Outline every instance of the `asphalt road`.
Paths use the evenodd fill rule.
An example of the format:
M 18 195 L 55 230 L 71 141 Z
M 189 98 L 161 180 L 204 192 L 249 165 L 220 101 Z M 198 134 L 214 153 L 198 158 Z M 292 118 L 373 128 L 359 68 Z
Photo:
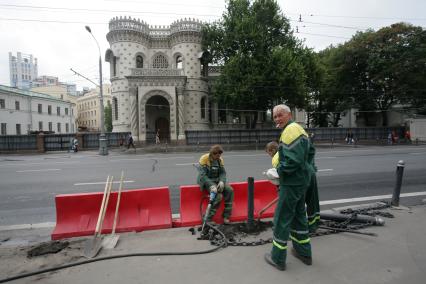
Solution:
M 196 171 L 193 165 L 203 153 L 192 152 L 159 154 L 139 154 L 132 151 L 126 152 L 114 150 L 107 156 L 100 156 L 95 152 L 63 153 L 51 153 L 39 155 L 0 155 L 0 226 L 48 222 L 55 222 L 55 210 L 54 197 L 58 194 L 93 192 L 102 192 L 107 175 L 113 175 L 117 182 L 123 169 L 125 175 L 125 189 L 135 189 L 160 186 L 170 186 L 172 207 L 173 213 L 178 213 L 179 185 L 196 184 Z M 399 146 L 317 149 L 316 161 L 318 168 L 318 179 L 321 201 L 391 194 L 395 185 L 395 170 L 398 160 L 404 160 L 406 165 L 403 180 L 402 193 L 415 192 L 426 192 L 426 146 Z M 263 180 L 262 172 L 270 167 L 270 158 L 262 151 L 226 151 L 224 156 L 229 182 L 246 181 L 249 176 Z M 426 196 L 416 197 L 417 202 Z M 113 188 L 119 188 L 117 183 Z

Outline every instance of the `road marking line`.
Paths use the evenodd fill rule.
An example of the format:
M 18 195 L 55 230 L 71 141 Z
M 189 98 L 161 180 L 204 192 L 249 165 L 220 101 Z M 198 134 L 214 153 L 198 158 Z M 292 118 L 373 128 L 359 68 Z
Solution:
M 330 157 L 316 157 L 316 159 L 334 159 L 338 157 L 336 157 L 328 156 Z
M 366 201 L 385 199 L 393 198 L 392 197 L 393 196 L 390 194 L 386 195 L 373 196 L 365 197 L 354 198 L 344 199 L 334 200 L 324 201 L 320 201 L 320 205 L 326 205 L 337 204 L 348 203 Z M 410 193 L 406 193 L 400 194 L 400 197 L 410 197 L 421 196 L 426 195 L 426 192 L 412 192 Z
M 322 201 L 321 200 L 320 205 L 325 205 L 338 204 L 356 202 L 373 200 L 388 199 L 393 196 L 389 194 L 390 195 L 385 195 L 365 197 L 345 199 Z M 20 224 L 14 225 L 0 226 L 0 231 L 16 230 L 21 229 L 27 229 L 46 228 L 50 228 L 55 226 L 55 222 L 44 222 L 46 223 L 26 224 Z M 409 193 L 404 193 L 399 196 L 401 197 L 408 197 L 421 196 L 426 195 L 426 192 L 413 192 Z M 172 214 L 172 218 L 180 218 L 180 213 Z
M 194 165 L 197 163 L 182 163 L 180 164 L 176 164 L 176 166 L 185 166 L 190 165 Z
M 0 231 L 18 230 L 21 229 L 32 229 L 47 228 L 51 228 L 55 226 L 55 223 L 53 222 L 44 222 L 46 223 L 27 224 L 21 224 L 4 226 L 0 226 Z
M 13 164 L 15 163 L 4 164 L 0 164 L 0 166 L 24 166 L 37 165 L 54 164 L 70 164 L 81 163 L 76 161 L 58 162 L 51 162 L 45 161 L 47 162 L 39 163 L 21 163 Z
M 333 169 L 322 169 L 318 170 L 318 172 L 324 172 L 333 171 Z
M 426 154 L 426 152 L 412 152 L 414 153 L 409 153 L 407 154 L 414 155 L 421 155 Z
M 30 172 L 37 172 L 52 171 L 59 171 L 62 169 L 41 169 L 37 170 L 25 170 L 15 171 L 19 173 Z
M 106 182 L 89 182 L 87 183 L 75 183 L 74 186 L 89 185 L 93 185 L 106 184 Z M 125 180 L 127 181 L 123 181 L 123 183 L 134 183 L 134 181 L 132 180 Z M 113 181 L 113 183 L 117 184 L 120 182 L 118 181 Z

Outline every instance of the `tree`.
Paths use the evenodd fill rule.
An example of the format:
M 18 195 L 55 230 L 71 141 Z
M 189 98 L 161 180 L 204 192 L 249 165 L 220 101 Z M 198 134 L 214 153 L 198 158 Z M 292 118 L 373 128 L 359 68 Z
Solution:
M 104 107 L 104 116 L 105 126 L 106 132 L 112 132 L 113 128 L 112 121 L 112 107 L 110 103 L 108 103 L 108 105 Z
M 204 26 L 202 47 L 210 53 L 210 61 L 214 64 L 222 64 L 221 75 L 213 86 L 213 90 L 216 99 L 220 104 L 236 110 L 261 110 L 265 111 L 278 102 L 284 102 L 294 107 L 304 107 L 306 103 L 306 82 L 307 78 L 305 67 L 300 57 L 303 55 L 301 43 L 293 36 L 288 19 L 283 16 L 276 1 L 270 0 L 256 0 L 252 3 L 248 0 L 232 0 L 228 2 L 227 10 L 220 21 Z M 257 112 L 254 112 L 251 128 L 255 127 L 257 120 Z
M 326 83 L 332 83 L 326 87 L 328 92 L 333 91 L 346 97 L 342 102 L 353 102 L 354 106 L 358 107 L 365 119 L 367 125 L 371 125 L 369 112 L 381 111 L 383 127 L 388 125 L 387 114 L 390 108 L 397 104 L 425 104 L 426 70 L 426 39 L 425 32 L 421 27 L 417 27 L 404 23 L 399 23 L 381 29 L 376 32 L 369 30 L 365 32 L 359 32 L 348 42 L 336 49 L 324 52 L 324 56 L 332 56 L 328 59 L 329 69 L 326 74 L 332 75 Z

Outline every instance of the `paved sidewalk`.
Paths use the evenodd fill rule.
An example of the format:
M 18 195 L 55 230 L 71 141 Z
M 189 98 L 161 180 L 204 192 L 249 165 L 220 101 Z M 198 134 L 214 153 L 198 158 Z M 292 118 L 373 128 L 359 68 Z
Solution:
M 101 261 L 16 280 L 9 283 L 62 283 L 66 284 L 83 283 L 221 283 L 289 283 L 293 284 L 304 283 L 340 284 L 345 283 L 390 283 L 417 284 L 424 283 L 426 276 L 426 205 L 418 205 L 406 210 L 387 209 L 396 216 L 392 219 L 386 218 L 384 227 L 370 227 L 363 230 L 377 233 L 378 237 L 342 233 L 312 238 L 313 254 L 314 262 L 312 266 L 306 266 L 291 255 L 288 256 L 286 271 L 279 271 L 263 261 L 263 254 L 271 250 L 271 244 L 253 247 L 228 247 L 212 253 L 197 255 L 155 256 L 139 256 Z M 85 238 L 72 239 L 70 247 L 56 254 L 40 256 L 29 259 L 25 257 L 29 247 L 21 244 L 23 239 L 30 239 L 37 242 L 46 238 L 50 232 L 46 229 L 3 232 L 0 240 L 8 235 L 11 239 L 0 244 L 0 279 L 22 273 L 67 263 L 84 260 L 81 256 Z M 116 248 L 112 250 L 103 249 L 98 257 L 121 254 L 164 252 L 192 252 L 206 250 L 213 248 L 208 241 L 200 241 L 185 228 L 149 231 L 138 233 L 122 234 Z M 265 239 L 271 237 L 272 233 L 268 230 L 255 237 Z

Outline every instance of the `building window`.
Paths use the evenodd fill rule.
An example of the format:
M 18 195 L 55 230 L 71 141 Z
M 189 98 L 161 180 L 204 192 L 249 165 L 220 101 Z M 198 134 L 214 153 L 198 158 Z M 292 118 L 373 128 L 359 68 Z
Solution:
M 1 123 L 1 135 L 6 135 L 7 134 L 7 130 L 6 125 L 7 127 L 6 123 Z
M 42 131 L 43 129 L 43 122 L 41 121 L 39 121 L 39 131 Z
M 65 108 L 65 115 L 68 115 L 68 108 Z
M 206 97 L 203 97 L 201 100 L 201 119 L 205 119 L 206 117 Z
M 143 57 L 140 55 L 139 54 L 136 58 L 136 68 L 143 68 Z
M 20 110 L 20 102 L 19 101 L 15 101 L 15 110 Z
M 16 124 L 16 135 L 21 135 L 21 124 Z
M 113 77 L 117 76 L 116 75 L 116 73 L 117 67 L 116 69 L 117 63 L 117 57 L 115 56 L 113 56 Z
M 69 133 L 69 123 L 66 123 L 65 128 L 66 133 Z
M 48 122 L 48 127 L 49 131 L 53 131 L 53 123 L 52 122 Z
M 48 105 L 48 114 L 51 115 L 52 113 L 52 109 L 51 105 Z
M 182 69 L 183 66 L 181 65 L 183 65 L 182 60 L 182 56 L 177 56 L 176 61 L 176 68 L 178 69 Z
M 61 123 L 57 123 L 57 132 L 60 133 L 61 133 Z
M 58 105 L 57 110 L 57 115 L 60 116 L 60 107 Z
M 113 101 L 113 110 L 114 120 L 118 120 L 118 102 L 116 97 L 114 97 L 112 101 Z
M 0 109 L 5 109 L 5 100 L 4 99 L 0 99 Z
M 168 62 L 167 58 L 164 55 L 160 54 L 155 57 L 154 56 L 153 63 L 153 68 L 168 68 Z
M 40 113 L 41 115 L 42 111 L 42 104 L 38 104 L 38 113 Z

